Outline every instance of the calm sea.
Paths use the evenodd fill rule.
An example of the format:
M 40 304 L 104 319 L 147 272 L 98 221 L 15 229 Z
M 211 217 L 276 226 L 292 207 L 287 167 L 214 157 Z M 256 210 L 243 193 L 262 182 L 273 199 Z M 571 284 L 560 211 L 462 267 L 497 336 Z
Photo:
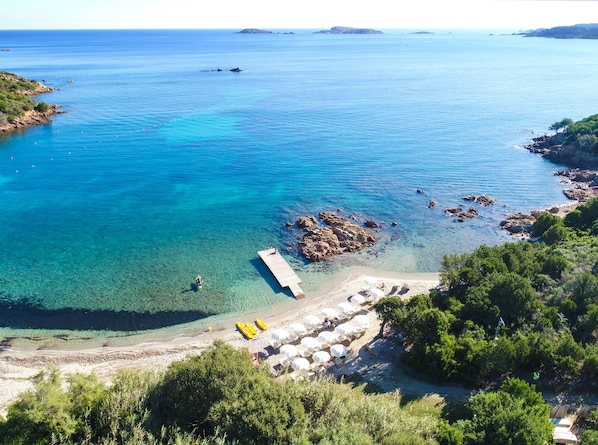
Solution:
M 562 118 L 580 119 L 598 111 L 598 41 L 529 39 L 504 32 L 445 30 L 423 35 L 397 29 L 381 35 L 323 35 L 297 29 L 294 35 L 248 35 L 229 30 L 152 31 L 0 31 L 0 69 L 45 82 L 57 90 L 38 99 L 61 105 L 66 113 L 54 117 L 53 123 L 0 138 L 0 337 L 16 345 L 21 338 L 40 348 L 126 339 L 153 338 L 201 331 L 223 316 L 288 303 L 291 295 L 282 291 L 257 258 L 257 250 L 277 245 L 302 279 L 307 296 L 349 266 L 367 266 L 398 272 L 437 272 L 442 255 L 509 240 L 497 225 L 506 214 L 564 203 L 563 186 L 552 174 L 560 168 L 517 147 Z M 380 243 L 367 251 L 322 264 L 306 264 L 296 250 L 298 232 L 284 226 L 301 216 L 341 208 L 348 215 L 378 220 Z M 463 196 L 484 193 L 498 200 L 473 220 L 457 224 L 442 209 L 464 204 Z M 206 282 L 199 292 L 191 286 L 198 272 Z M 438 205 L 428 210 L 430 198 Z

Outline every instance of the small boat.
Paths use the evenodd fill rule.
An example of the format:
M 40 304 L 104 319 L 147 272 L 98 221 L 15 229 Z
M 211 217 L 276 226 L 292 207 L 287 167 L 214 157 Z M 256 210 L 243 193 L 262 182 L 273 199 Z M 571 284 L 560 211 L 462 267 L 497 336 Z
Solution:
M 252 337 L 256 335 L 257 333 L 257 329 L 250 323 L 248 321 L 245 325 L 247 329 L 252 335 Z
M 268 328 L 268 327 L 265 322 L 264 323 L 261 319 L 257 318 L 256 321 L 256 325 L 262 330 L 267 330 Z
M 237 327 L 240 332 L 248 339 L 252 339 L 254 335 L 248 330 L 245 324 L 244 324 L 240 321 L 237 322 Z

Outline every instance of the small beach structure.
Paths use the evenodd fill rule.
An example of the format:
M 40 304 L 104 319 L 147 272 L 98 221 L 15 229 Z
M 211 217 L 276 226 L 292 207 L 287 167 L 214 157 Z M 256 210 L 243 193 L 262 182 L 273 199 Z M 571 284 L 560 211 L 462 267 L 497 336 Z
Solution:
M 300 286 L 301 280 L 280 254 L 276 248 L 265 249 L 257 253 L 282 287 L 288 287 L 296 299 L 300 299 L 306 297 Z

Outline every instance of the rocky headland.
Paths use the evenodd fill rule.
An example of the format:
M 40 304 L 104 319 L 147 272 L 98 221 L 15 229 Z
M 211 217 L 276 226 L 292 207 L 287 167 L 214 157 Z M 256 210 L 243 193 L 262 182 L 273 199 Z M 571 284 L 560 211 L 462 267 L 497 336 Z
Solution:
M 361 225 L 332 212 L 320 212 L 317 218 L 311 215 L 300 217 L 295 224 L 300 229 L 305 232 L 299 244 L 302 255 L 311 262 L 319 262 L 347 252 L 356 252 L 374 244 L 377 238 L 372 229 L 377 228 L 378 224 L 372 220 L 367 220 Z
M 355 28 L 351 27 L 335 26 L 328 30 L 321 30 L 314 33 L 321 34 L 384 34 L 380 31 L 371 29 Z
M 577 143 L 566 143 L 566 133 L 558 133 L 537 137 L 532 139 L 531 143 L 524 148 L 553 162 L 570 167 L 569 169 L 558 171 L 554 174 L 561 178 L 563 182 L 572 186 L 562 191 L 572 204 L 543 210 L 532 211 L 528 214 L 518 213 L 511 215 L 501 222 L 501 227 L 510 233 L 524 239 L 530 239 L 533 225 L 539 215 L 545 211 L 561 216 L 572 210 L 578 205 L 598 196 L 598 156 L 592 151 L 582 150 Z
M 62 112 L 56 104 L 49 105 L 45 104 L 45 107 L 38 107 L 24 112 L 21 116 L 17 116 L 12 119 L 8 120 L 4 114 L 0 111 L 0 116 L 5 118 L 0 120 L 0 133 L 8 132 L 33 126 L 46 124 L 51 122 L 51 116 Z M 12 74 L 11 73 L 0 73 L 0 80 L 4 83 L 13 84 L 17 85 L 17 89 L 10 92 L 23 96 L 23 100 L 30 100 L 26 98 L 54 91 L 54 89 L 39 82 L 19 77 Z M 36 101 L 35 104 L 39 105 Z
M 563 39 L 598 39 L 598 24 L 594 23 L 592 24 L 578 24 L 571 26 L 560 26 L 547 29 L 543 28 L 525 32 L 521 34 L 527 37 L 541 37 Z
M 59 108 L 58 105 L 53 104 L 48 106 L 47 110 L 41 111 L 32 110 L 28 111 L 22 116 L 17 118 L 11 122 L 8 122 L 0 126 L 0 132 L 3 133 L 28 128 L 34 126 L 47 124 L 51 122 L 51 118 L 53 115 L 63 113 Z

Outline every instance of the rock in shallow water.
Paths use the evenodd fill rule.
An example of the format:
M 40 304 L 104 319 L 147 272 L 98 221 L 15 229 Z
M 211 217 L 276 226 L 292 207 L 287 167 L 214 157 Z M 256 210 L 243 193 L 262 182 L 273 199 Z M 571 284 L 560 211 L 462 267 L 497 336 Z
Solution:
M 306 232 L 299 244 L 301 251 L 305 258 L 313 262 L 322 261 L 347 252 L 355 252 L 363 249 L 375 243 L 376 237 L 372 231 L 331 212 L 320 212 L 319 217 L 326 226 L 319 225 L 317 219 L 312 216 L 307 216 L 300 218 L 297 222 L 298 227 L 303 228 Z

